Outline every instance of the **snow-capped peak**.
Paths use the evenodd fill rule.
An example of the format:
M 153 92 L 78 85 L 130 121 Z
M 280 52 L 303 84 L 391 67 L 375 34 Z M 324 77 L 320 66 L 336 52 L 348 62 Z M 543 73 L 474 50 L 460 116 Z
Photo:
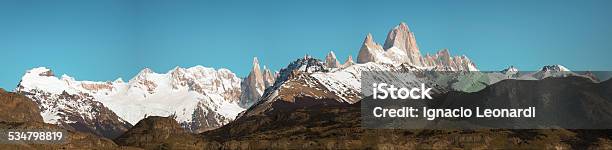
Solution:
M 130 84 L 134 84 L 132 83 L 137 82 L 144 80 L 147 80 L 151 74 L 156 74 L 152 69 L 148 68 L 145 68 L 143 69 L 135 76 L 131 79 L 129 81 Z
M 25 90 L 44 90 L 51 93 L 61 93 L 64 91 L 71 93 L 73 93 L 72 87 L 68 86 L 66 81 L 67 80 L 62 80 L 55 76 L 53 72 L 49 69 L 45 67 L 38 67 L 29 70 L 25 73 L 17 87 L 16 91 Z M 71 77 L 63 74 L 63 78 L 66 79 L 66 78 L 70 79 Z
M 144 69 L 139 72 L 139 74 L 148 74 L 155 73 L 153 70 L 147 67 L 144 68 Z
M 49 69 L 45 67 L 38 67 L 36 68 L 35 68 L 28 70 L 24 76 L 28 76 L 32 77 L 37 76 L 54 76 L 53 72 Z
M 31 98 L 36 98 L 42 103 L 51 102 L 74 106 L 66 100 L 62 100 L 62 95 L 68 94 L 73 95 L 75 99 L 100 102 L 123 120 L 124 119 L 133 124 L 147 115 L 153 115 L 164 116 L 175 115 L 177 120 L 188 129 L 195 132 L 217 127 L 227 123 L 243 110 L 238 104 L 240 93 L 240 78 L 227 69 L 216 69 L 200 66 L 187 68 L 176 67 L 166 73 L 156 73 L 149 68 L 145 68 L 126 83 L 120 77 L 112 82 L 79 81 L 67 75 L 63 75 L 59 78 L 53 75 L 50 69 L 42 67 L 32 69 L 27 71 L 15 91 L 30 93 Z M 62 105 L 47 105 L 43 106 L 46 110 L 42 117 L 49 123 L 56 123 L 62 115 L 60 110 L 65 109 Z M 79 105 L 79 107 L 69 109 L 88 110 L 89 105 Z M 208 118 L 194 118 L 194 116 L 202 116 L 205 114 Z M 69 122 L 81 121 L 68 118 Z M 207 120 L 207 125 L 199 123 Z M 72 115 L 90 115 L 78 113 Z
M 506 74 L 514 74 L 518 72 L 519 71 L 516 67 L 512 66 L 509 67 L 501 71 L 501 73 Z
M 558 64 L 554 65 L 548 65 L 543 67 L 540 71 L 570 71 L 570 70 L 563 66 Z
M 252 71 L 259 71 L 260 69 L 260 67 L 259 62 L 257 57 L 255 57 L 253 58 L 252 67 Z
M 72 77 L 66 74 L 63 74 L 61 77 L 62 80 L 67 81 L 73 81 L 76 80 Z
M 117 83 L 124 83 L 123 79 L 120 77 L 118 78 L 114 81 L 112 82 Z
M 292 62 L 285 68 L 282 69 L 286 69 L 290 71 L 297 70 L 297 71 L 310 73 L 322 71 L 327 69 L 323 62 L 321 60 L 314 58 L 309 55 L 305 55 L 302 59 L 299 59 Z M 283 71 L 281 69 L 281 75 Z
M 174 68 L 167 72 L 168 74 L 177 73 L 184 72 L 185 68 L 182 68 L 178 66 L 175 66 Z
M 400 28 L 404 29 L 408 31 L 410 30 L 408 26 L 405 22 L 400 22 L 400 24 L 393 29 L 398 28 Z
M 215 71 L 215 69 L 213 68 L 206 67 L 199 65 L 197 65 L 186 69 L 187 71 L 192 72 L 200 72 L 198 73 L 208 72 Z

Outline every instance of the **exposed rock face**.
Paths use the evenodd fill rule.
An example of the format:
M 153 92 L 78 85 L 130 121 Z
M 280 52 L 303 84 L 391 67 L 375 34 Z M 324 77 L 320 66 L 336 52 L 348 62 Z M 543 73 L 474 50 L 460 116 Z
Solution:
M 243 81 L 241 84 L 241 88 L 242 90 L 240 98 L 240 106 L 244 108 L 249 108 L 252 104 L 256 103 L 263 93 L 266 87 L 269 87 L 274 82 L 274 78 L 271 72 L 265 67 L 263 72 L 261 71 L 258 59 L 256 57 L 253 59 L 253 63 L 251 71 L 247 77 Z
M 203 141 L 197 138 L 186 131 L 177 123 L 175 119 L 168 117 L 150 116 L 140 121 L 132 128 L 124 134 L 114 140 L 118 144 L 124 146 L 132 146 L 147 149 L 206 149 L 211 147 L 203 143 Z
M 565 67 L 561 65 L 546 65 L 548 66 L 544 66 L 540 71 L 534 73 L 533 76 L 534 78 L 538 79 L 542 79 L 550 77 L 564 77 L 577 75 Z
M 336 57 L 336 56 L 333 51 L 330 51 L 326 57 L 325 60 L 325 64 L 327 68 L 337 68 L 341 66 L 339 62 Z
M 352 57 L 350 54 L 344 64 L 341 65 L 342 68 L 345 68 L 355 64 L 355 62 L 354 62 Z
M 455 71 L 478 71 L 478 70 L 473 62 L 468 58 L 464 55 L 460 56 L 451 56 L 451 55 L 448 49 L 444 49 L 437 52 L 437 53 L 433 55 L 427 54 L 423 60 L 427 67 L 435 67 L 440 69 L 438 70 Z
M 2 89 L 0 89 L 0 114 L 0 130 L 9 129 L 45 129 L 66 131 L 68 134 L 65 143 L 61 144 L 4 144 L 0 143 L 0 147 L 3 149 L 90 149 L 94 148 L 103 149 L 130 149 L 127 147 L 120 147 L 110 140 L 91 134 L 78 132 L 71 129 L 69 130 L 50 124 L 43 123 L 44 119 L 40 116 L 41 112 L 37 104 L 33 101 L 21 94 L 9 92 L 6 92 Z
M 312 73 L 316 72 L 327 71 L 328 69 L 321 60 L 312 57 L 308 55 L 305 55 L 304 57 L 296 60 L 292 62 L 286 67 L 281 69 L 278 76 L 276 82 L 275 80 L 274 88 L 275 88 L 286 81 L 290 79 L 295 77 L 297 75 L 303 73 Z
M 387 50 L 393 47 L 399 48 L 400 50 L 404 51 L 408 58 L 405 60 L 403 60 L 407 62 L 399 62 L 402 63 L 409 63 L 416 66 L 423 66 L 422 64 L 421 55 L 418 47 L 416 41 L 414 34 L 411 32 L 406 24 L 402 22 L 397 26 L 392 29 L 388 34 L 385 42 L 383 48 Z
M 371 34 L 368 34 L 365 39 L 359 52 L 357 63 L 362 63 L 373 62 L 393 64 L 400 64 L 404 63 L 419 67 L 426 67 L 430 68 L 432 67 L 439 68 L 436 70 L 458 71 L 462 70 L 469 71 L 476 71 L 478 70 L 472 61 L 465 56 L 451 56 L 447 49 L 444 49 L 433 55 L 426 54 L 425 56 L 422 56 L 419 49 L 413 32 L 411 32 L 405 23 L 401 23 L 392 29 L 387 36 L 384 46 L 382 47 L 374 42 Z
M 198 102 L 195 107 L 195 109 L 191 115 L 191 121 L 180 121 L 180 125 L 188 131 L 195 133 L 198 133 L 217 128 L 222 126 L 227 123 L 232 121 L 235 118 L 229 118 L 223 115 L 218 112 L 207 106 L 208 104 L 202 102 Z M 180 120 L 182 119 L 177 119 Z
M 379 57 L 381 57 L 384 52 L 383 47 L 375 42 L 374 41 L 372 36 L 369 32 L 368 34 L 364 40 L 364 41 L 358 55 L 357 62 L 358 63 L 376 62 L 381 61 Z
M 265 84 L 263 78 L 263 76 L 260 69 L 259 63 L 257 58 L 254 58 L 251 71 L 247 77 L 245 78 L 241 84 L 241 91 L 242 89 L 240 100 L 240 106 L 244 108 L 247 108 L 258 100 L 265 89 Z
M 7 92 L 0 88 L 0 121 L 15 122 L 27 122 L 31 121 L 36 122 L 43 122 L 43 118 L 40 115 L 40 110 L 35 102 L 24 96 L 16 93 Z
M 265 87 L 269 87 L 273 85 L 274 83 L 274 81 L 276 77 L 269 69 L 270 68 L 267 68 L 264 64 L 263 75 L 264 83 Z

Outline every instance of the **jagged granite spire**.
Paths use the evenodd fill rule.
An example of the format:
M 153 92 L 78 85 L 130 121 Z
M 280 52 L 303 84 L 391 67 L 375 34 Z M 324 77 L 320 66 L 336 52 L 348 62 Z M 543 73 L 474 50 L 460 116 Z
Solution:
M 402 21 L 399 25 L 390 30 L 385 41 L 383 48 L 387 50 L 393 47 L 398 48 L 406 53 L 409 58 L 404 60 L 416 66 L 422 66 L 421 54 L 417 45 L 416 40 L 414 34 L 410 31 L 408 26 Z M 401 63 L 406 63 L 405 61 Z
M 371 34 L 372 33 L 368 33 L 363 42 L 358 55 L 357 62 L 360 63 L 375 62 L 379 61 L 379 58 L 384 51 L 381 45 L 375 43 Z
M 247 77 L 242 81 L 241 86 L 241 90 L 240 103 L 241 107 L 246 108 L 258 101 L 261 96 L 266 88 L 270 86 L 274 83 L 274 79 L 272 73 L 264 65 L 264 72 L 260 71 L 260 66 L 257 57 L 254 57 L 251 71 Z
M 458 71 L 462 70 L 471 71 L 476 71 L 478 70 L 473 62 L 467 56 L 452 56 L 447 48 L 439 51 L 435 54 L 422 56 L 418 47 L 414 33 L 410 31 L 409 26 L 402 22 L 390 30 L 385 41 L 384 46 L 381 47 L 380 45 L 375 43 L 371 34 L 367 35 L 358 54 L 357 63 L 363 63 L 372 62 L 394 64 L 407 64 L 418 67 L 434 67 L 440 70 Z
M 331 68 L 336 68 L 340 67 L 340 64 L 336 57 L 336 56 L 333 51 L 330 51 L 326 57 L 325 62 L 326 67 Z
M 342 64 L 343 69 L 345 67 L 347 67 L 355 64 L 355 62 L 353 60 L 352 56 L 350 54 L 344 64 Z

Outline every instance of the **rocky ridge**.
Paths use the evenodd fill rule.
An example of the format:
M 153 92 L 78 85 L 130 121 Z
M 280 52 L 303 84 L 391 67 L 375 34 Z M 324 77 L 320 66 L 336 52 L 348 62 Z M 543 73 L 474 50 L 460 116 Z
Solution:
M 52 124 L 43 123 L 43 117 L 40 116 L 41 112 L 37 103 L 25 96 L 19 93 L 7 92 L 0 88 L 0 103 L 4 104 L 0 106 L 0 130 L 9 130 L 44 129 L 56 131 L 59 130 L 64 131 L 67 135 L 65 142 L 60 144 L 43 144 L 21 143 L 12 144 L 0 143 L 0 147 L 4 149 L 22 149 L 26 150 L 33 149 L 89 149 L 93 148 L 102 149 L 136 149 L 138 148 L 124 147 L 120 147 L 111 140 L 94 135 L 93 134 L 80 132 L 73 129 L 68 129 Z
M 259 62 L 256 56 L 253 60 L 252 68 L 249 74 L 243 81 L 241 85 L 242 92 L 240 96 L 240 107 L 247 108 L 258 101 L 266 88 L 272 86 L 273 82 L 274 84 L 275 77 L 268 68 L 264 66 L 263 71 L 260 68 Z
M 214 147 L 214 145 L 209 145 L 202 139 L 197 137 L 184 129 L 180 125 L 174 118 L 154 116 L 150 116 L 140 121 L 130 130 L 114 140 L 118 145 L 138 147 L 146 149 L 210 149 Z
M 327 68 L 337 68 L 341 66 L 340 62 L 337 60 L 336 56 L 333 51 L 330 51 L 326 57 L 325 58 L 325 64 Z
M 374 62 L 394 64 L 405 63 L 418 67 L 435 67 L 439 70 L 456 71 L 478 71 L 474 63 L 470 59 L 465 56 L 451 56 L 447 49 L 440 50 L 434 55 L 427 54 L 422 56 L 417 44 L 414 34 L 405 23 L 401 23 L 392 29 L 387 36 L 384 46 L 382 46 L 374 41 L 372 35 L 368 33 L 364 40 L 357 59 L 357 63 L 361 63 Z

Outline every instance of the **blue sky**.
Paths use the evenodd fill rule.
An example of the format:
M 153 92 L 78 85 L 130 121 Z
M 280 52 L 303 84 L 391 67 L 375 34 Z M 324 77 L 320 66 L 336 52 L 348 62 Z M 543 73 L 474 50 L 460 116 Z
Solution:
M 448 47 L 454 55 L 464 54 L 471 58 L 481 70 L 500 70 L 512 64 L 522 70 L 536 70 L 546 64 L 561 64 L 573 70 L 612 70 L 612 64 L 609 60 L 612 55 L 612 1 L 535 1 L 527 0 L 505 1 L 488 0 L 476 1 L 469 0 L 403 1 L 315 1 L 265 1 L 115 0 L 94 1 L 72 0 L 0 0 L 0 61 L 1 65 L 0 88 L 13 89 L 27 69 L 39 66 L 50 67 L 57 75 L 68 74 L 79 80 L 113 80 L 119 77 L 128 80 L 144 67 L 149 67 L 158 72 L 165 72 L 176 66 L 188 67 L 196 65 L 229 69 L 241 76 L 246 76 L 251 66 L 252 57 L 258 56 L 261 64 L 277 70 L 306 53 L 322 59 L 329 50 L 335 51 L 340 60 L 344 61 L 348 55 L 356 55 L 365 35 L 370 32 L 378 43 L 383 43 L 388 30 L 401 22 L 406 22 L 415 34 L 422 53 L 433 52 Z

